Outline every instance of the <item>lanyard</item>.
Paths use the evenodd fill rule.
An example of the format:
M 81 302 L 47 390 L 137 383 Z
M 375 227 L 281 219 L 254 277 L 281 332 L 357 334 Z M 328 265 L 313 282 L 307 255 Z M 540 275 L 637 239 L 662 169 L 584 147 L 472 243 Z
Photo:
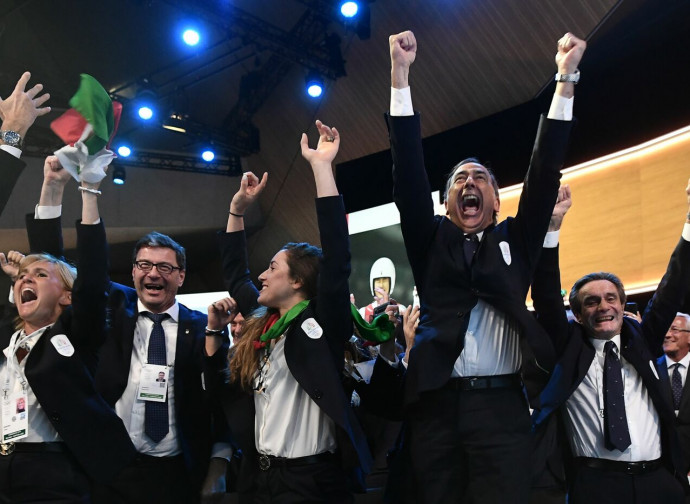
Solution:
M 20 365 L 16 356 L 16 351 L 26 342 L 33 337 L 36 333 L 26 335 L 23 329 L 14 333 L 7 348 L 7 366 L 3 382 L 2 394 L 5 399 L 8 397 L 9 392 L 13 387 L 15 378 L 19 379 L 23 390 L 25 391 L 27 386 L 27 381 L 23 373 L 21 372 Z

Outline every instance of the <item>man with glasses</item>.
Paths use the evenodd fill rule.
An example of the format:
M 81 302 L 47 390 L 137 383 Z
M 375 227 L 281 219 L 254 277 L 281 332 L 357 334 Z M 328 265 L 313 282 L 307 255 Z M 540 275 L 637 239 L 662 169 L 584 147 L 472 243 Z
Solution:
M 134 288 L 117 285 L 110 292 L 111 334 L 103 348 L 96 376 L 96 386 L 123 420 L 133 442 L 140 454 L 139 463 L 123 474 L 113 486 L 101 488 L 97 502 L 162 502 L 198 502 L 202 483 L 206 475 L 212 450 L 212 410 L 206 399 L 204 381 L 224 368 L 228 342 L 224 338 L 220 349 L 212 354 L 206 349 L 220 346 L 215 340 L 225 335 L 215 327 L 223 327 L 215 318 L 228 315 L 219 301 L 210 308 L 211 319 L 178 303 L 175 296 L 185 280 L 186 257 L 184 248 L 168 236 L 153 231 L 141 238 L 135 246 L 132 258 L 132 276 Z M 161 387 L 157 381 L 161 372 L 167 376 L 167 387 Z M 112 501 L 114 492 L 119 496 Z
M 668 393 L 667 397 L 672 405 L 676 415 L 676 423 L 684 459 L 684 468 L 686 473 L 690 473 L 690 392 L 685 388 L 690 362 L 690 315 L 678 312 L 664 339 L 663 346 L 664 355 L 658 359 L 657 364 L 660 376 L 668 385 L 665 389 Z

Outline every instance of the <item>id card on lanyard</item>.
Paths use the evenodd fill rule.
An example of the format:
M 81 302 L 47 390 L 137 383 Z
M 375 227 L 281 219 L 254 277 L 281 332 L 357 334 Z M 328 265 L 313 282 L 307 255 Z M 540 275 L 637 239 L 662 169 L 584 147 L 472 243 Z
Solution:
M 5 351 L 7 359 L 2 378 L 3 385 L 1 402 L 2 414 L 2 421 L 1 442 L 6 443 L 28 437 L 28 400 L 27 393 L 28 383 L 21 369 L 16 356 L 16 350 L 29 338 L 20 330 L 12 336 L 9 346 Z

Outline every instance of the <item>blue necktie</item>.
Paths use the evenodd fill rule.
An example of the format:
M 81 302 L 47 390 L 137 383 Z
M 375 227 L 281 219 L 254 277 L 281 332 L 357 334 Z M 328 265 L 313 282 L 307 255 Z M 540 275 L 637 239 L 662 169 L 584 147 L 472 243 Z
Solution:
M 144 430 L 146 435 L 153 441 L 158 443 L 165 437 L 169 430 L 168 404 L 166 394 L 166 402 L 160 402 L 146 401 L 145 406 L 145 421 Z M 148 347 L 148 363 L 158 365 L 167 365 L 167 360 L 165 340 L 165 334 L 162 325 L 162 321 L 170 316 L 166 313 L 160 314 L 155 314 L 148 312 L 141 313 L 153 321 L 153 328 L 150 337 Z
M 681 375 L 679 369 L 681 365 L 680 363 L 677 363 L 672 366 L 674 369 L 672 373 L 671 384 L 673 399 L 674 407 L 675 411 L 680 409 L 680 405 L 682 393 L 683 388 Z
M 471 233 L 464 236 L 463 248 L 465 259 L 466 267 L 471 268 L 472 263 L 474 255 L 478 248 L 479 244 L 479 240 L 476 234 Z
M 605 359 L 603 376 L 604 380 L 604 419 L 605 441 L 606 448 L 610 450 L 617 449 L 623 452 L 631 443 L 626 416 L 624 397 L 624 387 L 622 379 L 621 364 L 616 351 L 616 346 L 614 342 L 606 341 L 604 348 Z

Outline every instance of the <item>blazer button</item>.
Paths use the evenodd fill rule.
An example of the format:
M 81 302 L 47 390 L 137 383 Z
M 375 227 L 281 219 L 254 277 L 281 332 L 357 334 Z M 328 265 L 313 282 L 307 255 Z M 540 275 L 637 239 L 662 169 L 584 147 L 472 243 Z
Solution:
M 457 311 L 457 316 L 458 318 L 462 318 L 464 315 L 464 313 L 460 311 L 458 313 Z
M 322 398 L 323 394 L 321 390 L 317 389 L 314 390 L 314 396 L 313 394 L 314 399 L 319 400 Z
M 51 414 L 50 419 L 54 422 L 60 422 L 61 418 L 59 414 L 56 412 L 55 412 Z
M 476 296 L 479 296 L 479 290 L 475 288 L 473 288 L 471 292 Z

